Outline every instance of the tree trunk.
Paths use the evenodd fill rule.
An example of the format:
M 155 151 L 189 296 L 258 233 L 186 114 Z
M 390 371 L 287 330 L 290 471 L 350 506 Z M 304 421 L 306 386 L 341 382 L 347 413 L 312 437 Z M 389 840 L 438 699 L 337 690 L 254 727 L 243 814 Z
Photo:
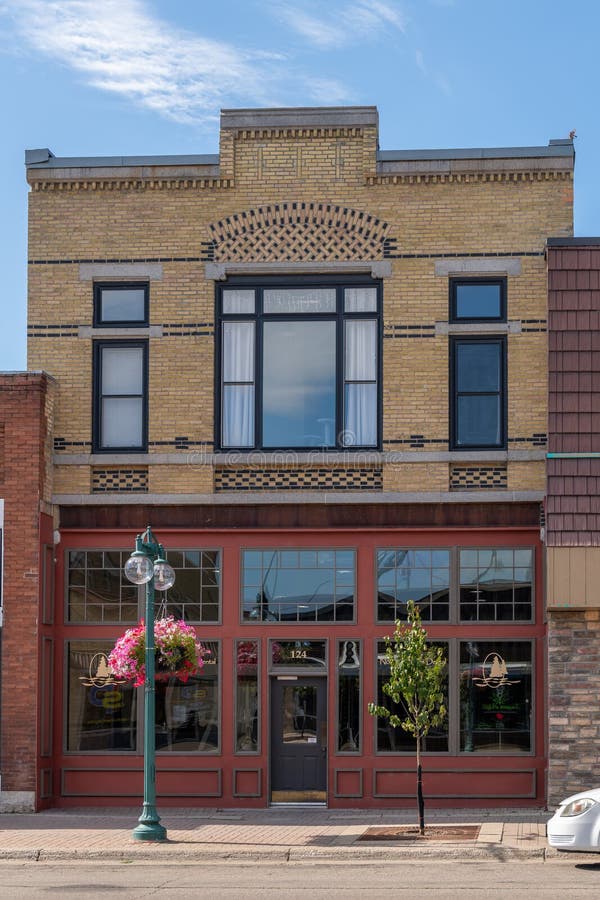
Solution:
M 422 784 L 422 768 L 420 758 L 420 735 L 417 739 L 416 753 L 417 757 L 417 797 L 419 820 L 419 830 L 421 835 L 424 835 L 425 831 L 424 814 L 424 802 Z

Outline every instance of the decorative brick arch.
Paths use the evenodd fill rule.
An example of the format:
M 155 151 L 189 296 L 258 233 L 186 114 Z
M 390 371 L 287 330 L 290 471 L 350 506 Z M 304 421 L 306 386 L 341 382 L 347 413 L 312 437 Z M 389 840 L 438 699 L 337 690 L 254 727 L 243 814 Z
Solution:
M 388 223 L 363 211 L 339 205 L 311 202 L 284 202 L 262 206 L 236 213 L 209 226 L 211 239 L 210 244 L 212 260 L 219 262 L 318 261 L 383 259 L 385 239 L 389 229 Z

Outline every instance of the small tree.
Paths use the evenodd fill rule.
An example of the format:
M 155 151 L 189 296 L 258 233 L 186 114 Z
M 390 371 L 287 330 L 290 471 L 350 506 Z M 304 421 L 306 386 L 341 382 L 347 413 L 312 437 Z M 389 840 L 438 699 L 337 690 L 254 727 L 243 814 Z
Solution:
M 429 733 L 430 729 L 440 725 L 446 717 L 443 688 L 444 672 L 446 661 L 443 650 L 427 642 L 427 634 L 421 623 L 420 612 L 413 600 L 407 603 L 408 624 L 397 621 L 393 637 L 385 636 L 386 651 L 385 655 L 389 670 L 389 679 L 382 685 L 383 693 L 404 710 L 404 716 L 371 702 L 368 708 L 371 715 L 386 719 L 394 727 L 400 727 L 413 736 L 416 742 L 417 784 L 417 796 L 420 834 L 424 834 L 424 804 L 422 783 L 421 751 L 423 738 Z

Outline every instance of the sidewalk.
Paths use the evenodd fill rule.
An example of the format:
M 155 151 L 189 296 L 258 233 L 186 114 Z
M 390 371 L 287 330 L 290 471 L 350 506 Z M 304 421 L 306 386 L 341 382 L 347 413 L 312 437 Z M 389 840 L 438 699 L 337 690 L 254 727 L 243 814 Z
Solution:
M 239 809 L 163 809 L 159 807 L 161 822 L 167 829 L 168 841 L 156 844 L 133 841 L 131 834 L 140 812 L 138 808 L 52 810 L 34 814 L 0 814 L 0 860 L 115 859 L 139 860 L 144 859 L 193 861 L 211 859 L 301 860 L 310 858 L 367 860 L 404 857 L 524 859 L 558 855 L 546 844 L 545 825 L 551 813 L 534 810 L 426 810 L 426 826 L 457 824 L 481 825 L 477 839 L 454 841 L 360 841 L 361 836 L 372 826 L 416 825 L 415 810 L 337 810 L 314 807 L 275 807 L 257 810 Z

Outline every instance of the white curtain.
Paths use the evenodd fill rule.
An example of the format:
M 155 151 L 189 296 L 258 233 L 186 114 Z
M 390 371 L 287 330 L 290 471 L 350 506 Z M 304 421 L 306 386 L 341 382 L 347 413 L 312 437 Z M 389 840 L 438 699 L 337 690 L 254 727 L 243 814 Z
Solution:
M 254 322 L 225 322 L 223 326 L 222 357 L 223 385 L 222 431 L 222 443 L 224 447 L 249 447 L 254 446 Z
M 377 323 L 373 320 L 357 320 L 345 322 L 345 358 L 344 362 L 345 380 L 345 395 L 344 426 L 346 446 L 375 446 L 377 440 Z

